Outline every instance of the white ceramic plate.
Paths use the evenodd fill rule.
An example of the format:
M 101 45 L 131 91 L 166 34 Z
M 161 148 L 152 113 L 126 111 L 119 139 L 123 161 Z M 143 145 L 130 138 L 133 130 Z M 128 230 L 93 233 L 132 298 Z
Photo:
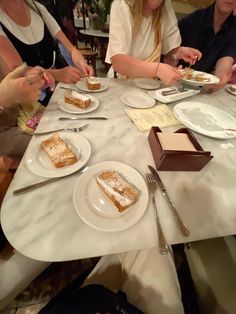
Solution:
M 99 100 L 97 99 L 93 96 L 88 94 L 83 94 L 86 96 L 90 98 L 91 100 L 91 104 L 88 108 L 84 109 L 78 107 L 74 105 L 66 103 L 63 99 L 58 100 L 59 108 L 63 111 L 68 113 L 77 114 L 83 114 L 91 112 L 97 109 L 99 105 Z
M 109 88 L 108 87 L 108 86 L 101 83 L 101 88 L 97 90 L 92 90 L 88 89 L 86 85 L 86 80 L 84 79 L 82 79 L 76 83 L 76 87 L 83 91 L 90 93 L 94 93 L 103 91 Z
M 203 86 L 209 84 L 215 84 L 219 82 L 219 78 L 211 74 L 204 72 L 198 71 L 194 71 L 193 73 L 193 77 L 194 76 L 198 74 L 204 74 L 204 77 L 210 80 L 207 80 L 209 81 L 199 82 L 193 79 L 189 79 L 181 78 L 182 81 L 189 85 L 196 86 Z
M 110 232 L 124 230 L 132 226 L 140 220 L 146 210 L 148 203 L 148 190 L 144 179 L 135 169 L 123 163 L 112 161 L 106 161 L 94 165 L 84 172 L 78 179 L 74 187 L 73 196 L 73 201 L 76 212 L 85 223 L 98 230 Z M 97 175 L 104 170 L 112 170 L 116 170 L 123 175 L 128 181 L 136 186 L 139 191 L 139 197 L 136 203 L 122 212 L 123 213 L 119 213 L 115 206 L 99 187 L 96 182 L 96 175 Z
M 135 78 L 137 79 L 133 79 L 133 81 L 132 81 L 135 86 L 143 89 L 150 90 L 158 89 L 160 87 L 160 83 L 157 80 L 144 78 Z
M 58 132 L 61 138 L 62 138 L 70 145 L 71 145 L 74 151 L 79 158 L 77 162 L 71 165 L 66 166 L 61 168 L 56 168 L 51 161 L 47 155 L 41 147 L 41 142 L 47 139 L 52 135 L 47 135 L 36 137 L 34 137 L 27 150 L 25 159 L 27 167 L 35 174 L 40 176 L 49 178 L 65 176 L 70 174 L 78 170 L 85 165 L 90 157 L 91 153 L 91 147 L 88 141 L 82 136 L 77 133 L 63 132 Z
M 226 90 L 230 93 L 236 96 L 236 84 L 232 85 L 226 86 Z
M 200 91 L 200 89 L 186 89 L 186 91 L 169 95 L 165 96 L 161 95 L 163 91 L 167 91 L 174 88 L 170 87 L 166 87 L 168 88 L 163 88 L 158 90 L 148 91 L 148 94 L 155 99 L 163 103 L 169 103 L 183 99 L 193 96 L 199 93 Z
M 176 105 L 173 110 L 176 117 L 181 123 L 198 133 L 214 138 L 221 139 L 227 139 L 231 138 L 236 137 L 236 131 L 225 130 L 231 128 L 236 130 L 236 119 L 228 113 L 213 106 L 209 105 L 205 103 L 197 102 L 192 102 L 182 102 Z
M 142 109 L 153 107 L 155 104 L 156 103 L 154 99 L 150 96 L 147 93 L 136 90 L 131 90 L 133 91 L 128 91 L 122 94 L 121 97 L 121 101 L 127 105 L 131 107 L 138 108 L 144 108 Z

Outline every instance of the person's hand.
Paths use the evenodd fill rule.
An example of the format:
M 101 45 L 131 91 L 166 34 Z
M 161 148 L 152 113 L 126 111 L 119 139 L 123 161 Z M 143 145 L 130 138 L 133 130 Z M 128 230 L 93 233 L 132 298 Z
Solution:
M 1 103 L 5 106 L 3 107 L 8 107 L 14 104 L 21 103 L 31 103 L 37 100 L 39 97 L 41 90 L 40 90 L 45 83 L 45 81 L 42 76 L 35 74 L 28 77 L 24 77 L 25 73 L 26 73 L 27 65 L 23 64 L 10 73 L 1 81 L 0 85 Z
M 94 74 L 93 68 L 87 64 L 82 55 L 79 51 L 79 50 L 75 48 L 72 50 L 71 57 L 72 59 L 74 64 L 77 68 L 81 70 L 82 77 L 83 76 L 93 76 Z
M 227 75 L 223 75 L 220 79 L 219 83 L 215 84 L 208 84 L 203 87 L 206 92 L 208 93 L 212 93 L 220 89 L 225 86 L 228 82 L 228 78 L 229 79 Z
M 57 81 L 65 83 L 75 83 L 80 80 L 83 75 L 81 72 L 81 70 L 76 68 L 77 67 L 69 66 L 61 69 L 55 70 L 55 77 Z
M 181 60 L 181 59 L 190 64 L 190 65 L 194 65 L 196 62 L 197 61 L 201 59 L 202 55 L 202 53 L 198 50 L 193 48 L 185 47 L 179 47 L 177 51 L 176 52 L 175 57 L 177 60 Z
M 90 66 L 85 62 L 81 62 L 80 65 L 80 69 L 81 67 L 82 73 L 85 75 L 83 76 L 89 77 L 94 75 L 94 71 L 92 67 Z
M 31 68 L 25 73 L 25 77 L 29 80 L 34 79 L 35 76 L 41 77 L 43 78 L 45 82 L 41 89 L 45 89 L 49 87 L 52 92 L 55 88 L 55 80 L 48 70 L 46 70 L 39 66 L 35 66 L 37 67 Z
M 181 74 L 178 70 L 178 69 L 171 66 L 167 64 L 161 63 L 160 63 L 158 67 L 157 73 L 156 73 L 157 75 L 161 80 L 164 84 L 168 85 L 172 85 L 176 84 L 177 81 L 181 78 Z

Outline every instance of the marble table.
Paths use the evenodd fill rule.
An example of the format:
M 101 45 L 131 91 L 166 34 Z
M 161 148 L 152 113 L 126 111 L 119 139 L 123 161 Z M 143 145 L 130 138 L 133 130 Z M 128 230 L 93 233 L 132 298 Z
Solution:
M 76 174 L 31 192 L 17 196 L 12 195 L 13 190 L 42 180 L 42 178 L 30 172 L 23 159 L 11 184 L 4 200 L 1 211 L 1 221 L 3 230 L 12 246 L 21 253 L 35 260 L 48 261 L 64 261 L 152 247 L 157 246 L 157 236 L 154 216 L 150 201 L 146 211 L 141 220 L 130 228 L 119 232 L 107 232 L 95 230 L 82 221 L 74 209 L 72 198 L 74 184 L 78 178 Z M 189 238 L 184 238 L 177 227 L 170 210 L 160 191 L 156 192 L 156 200 L 162 226 L 168 243 L 173 244 L 229 235 L 236 233 L 236 139 L 224 140 L 214 139 L 195 133 L 199 142 L 205 150 L 210 150 L 215 157 L 199 172 L 159 172 L 171 198 L 191 233 Z M 92 154 L 87 166 L 103 161 L 119 161 L 127 164 L 135 168 L 143 175 L 148 171 L 147 164 L 154 165 L 147 138 L 149 132 L 140 132 L 130 120 L 124 111 L 128 107 L 120 101 L 120 95 L 127 89 L 138 89 L 130 82 L 117 79 L 102 79 L 110 87 L 105 91 L 94 94 L 100 101 L 100 107 L 91 114 L 100 116 L 104 115 L 108 117 L 107 121 L 89 120 L 90 126 L 81 133 L 92 145 Z M 65 90 L 57 88 L 43 117 L 37 131 L 56 129 L 60 127 L 73 127 L 83 125 L 83 121 L 58 121 L 58 117 L 68 115 L 58 108 L 58 100 L 63 97 Z M 217 107 L 223 108 L 236 117 L 235 96 L 228 94 L 224 89 L 211 95 L 201 93 L 191 98 L 192 100 L 205 102 Z M 182 126 L 177 125 L 166 129 L 174 131 Z M 31 146 L 36 139 L 32 138 Z

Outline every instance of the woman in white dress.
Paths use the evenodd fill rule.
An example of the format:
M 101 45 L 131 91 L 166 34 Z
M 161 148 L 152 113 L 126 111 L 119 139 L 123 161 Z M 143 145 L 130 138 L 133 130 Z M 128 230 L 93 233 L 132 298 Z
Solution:
M 115 0 L 112 4 L 110 15 L 110 28 L 108 48 L 106 58 L 106 62 L 112 64 L 113 69 L 120 74 L 130 77 L 136 77 L 159 78 L 166 84 L 173 84 L 180 79 L 180 73 L 175 66 L 178 60 L 182 59 L 192 64 L 197 60 L 201 58 L 201 53 L 195 49 L 184 47 L 180 47 L 181 39 L 177 24 L 177 21 L 170 0 Z M 161 56 L 165 56 L 163 62 L 160 61 Z
M 24 61 L 30 66 L 34 66 L 38 65 L 45 68 L 49 68 L 49 71 L 56 81 L 67 83 L 73 83 L 79 80 L 81 76 L 93 75 L 93 69 L 88 65 L 79 51 L 71 43 L 62 31 L 57 23 L 44 6 L 37 2 L 32 0 L 18 0 L 14 1 L 0 0 L 0 37 L 1 57 L 11 71 L 18 66 Z M 75 66 L 64 66 L 61 68 L 51 69 L 53 63 L 54 39 L 62 43 L 69 53 Z

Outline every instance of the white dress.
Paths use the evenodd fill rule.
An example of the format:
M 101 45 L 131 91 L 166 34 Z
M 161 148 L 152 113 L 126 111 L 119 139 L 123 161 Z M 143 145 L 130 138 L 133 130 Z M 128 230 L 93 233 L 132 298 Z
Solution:
M 118 54 L 123 54 L 130 55 L 142 60 L 146 59 L 156 50 L 155 41 L 155 31 L 152 27 L 152 17 L 144 18 L 140 27 L 140 30 L 134 41 L 132 38 L 132 17 L 129 6 L 127 4 L 124 0 L 115 0 L 112 4 L 110 16 L 110 23 L 109 42 L 106 57 L 106 62 L 111 64 L 111 57 Z M 181 38 L 177 24 L 177 20 L 173 9 L 170 0 L 165 0 L 163 5 L 161 19 L 161 24 L 162 46 L 161 53 L 164 55 L 173 49 L 180 46 L 181 42 Z
M 17 24 L 9 17 L 6 14 L 1 8 L 0 11 L 0 22 L 17 38 L 21 41 L 26 44 L 35 44 L 43 39 L 44 31 L 44 24 L 42 19 L 39 14 L 34 11 L 35 10 L 30 9 L 31 17 L 31 21 L 29 25 L 25 27 L 21 26 Z M 36 4 L 42 15 L 49 31 L 53 37 L 58 33 L 61 29 L 57 22 L 47 10 L 44 6 L 37 2 Z M 0 36 L 6 36 L 1 26 L 0 24 Z M 33 8 L 35 6 L 32 4 Z

